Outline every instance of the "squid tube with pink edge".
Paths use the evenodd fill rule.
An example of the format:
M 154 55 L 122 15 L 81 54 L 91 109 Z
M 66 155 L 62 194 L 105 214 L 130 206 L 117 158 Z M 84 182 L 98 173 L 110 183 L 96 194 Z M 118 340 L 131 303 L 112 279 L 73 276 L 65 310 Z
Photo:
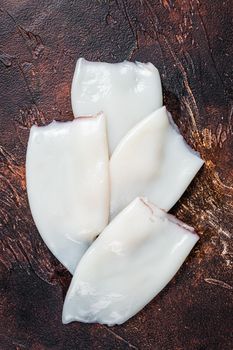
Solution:
M 155 206 L 144 198 L 137 198 L 119 214 L 113 220 L 104 230 L 87 251 L 77 267 L 65 299 L 63 310 L 63 323 L 78 321 L 89 323 L 98 323 L 110 325 L 122 324 L 138 312 L 160 292 L 174 276 L 199 238 L 193 229 Z
M 72 274 L 80 259 L 95 237 L 104 229 L 108 222 L 109 210 L 109 161 L 105 116 L 101 114 L 86 118 L 80 118 L 70 122 L 53 122 L 47 126 L 35 126 L 31 128 L 27 151 L 26 164 L 26 179 L 29 202 L 33 218 L 40 234 L 48 247 L 56 257 Z

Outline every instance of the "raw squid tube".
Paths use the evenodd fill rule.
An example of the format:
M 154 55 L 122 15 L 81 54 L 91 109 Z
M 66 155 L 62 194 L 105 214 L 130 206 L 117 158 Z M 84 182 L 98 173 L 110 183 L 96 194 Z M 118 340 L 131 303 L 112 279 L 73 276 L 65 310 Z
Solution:
M 160 78 L 158 70 L 150 63 L 134 63 L 126 61 L 113 64 L 101 62 L 90 62 L 80 58 L 77 62 L 73 78 L 71 92 L 71 99 L 73 112 L 75 117 L 88 115 L 97 113 L 101 111 L 105 112 L 107 119 L 110 153 L 111 153 L 125 134 L 137 123 L 154 110 L 162 106 L 162 90 Z
M 107 225 L 109 213 L 109 168 L 108 151 L 105 116 L 101 114 L 94 117 L 80 118 L 70 122 L 53 122 L 47 126 L 39 127 L 35 126 L 31 128 L 27 151 L 26 166 L 27 191 L 31 210 L 35 223 L 44 241 L 55 256 L 72 274 L 80 259 L 92 241 Z
M 138 312 L 158 294 L 174 276 L 199 238 L 192 228 L 156 207 L 144 198 L 137 198 L 118 215 L 105 229 L 86 252 L 77 267 L 66 297 L 63 309 L 63 323 L 68 323 L 72 321 L 78 321 L 90 323 L 96 322 L 109 325 L 122 324 Z
M 167 211 L 177 202 L 203 164 L 203 160 L 200 158 L 198 153 L 193 151 L 187 144 L 175 125 L 165 107 L 162 107 L 137 124 L 121 141 L 113 153 L 110 162 L 111 200 L 111 216 L 113 217 L 134 199 L 138 196 L 145 196 L 159 207 Z

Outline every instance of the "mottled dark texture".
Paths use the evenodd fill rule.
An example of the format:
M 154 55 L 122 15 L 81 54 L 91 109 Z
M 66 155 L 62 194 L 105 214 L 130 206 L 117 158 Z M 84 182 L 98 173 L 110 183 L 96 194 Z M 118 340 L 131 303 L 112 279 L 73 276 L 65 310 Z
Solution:
M 233 348 L 231 335 L 233 282 L 231 273 L 232 251 L 231 237 L 233 222 L 233 139 L 232 135 L 233 93 L 232 59 L 233 51 L 233 5 L 231 0 L 192 0 L 180 1 L 164 0 L 118 1 L 76 0 L 0 0 L 0 350 L 48 349 L 61 350 L 125 349 L 162 350 L 229 350 Z M 172 211 L 181 219 L 194 226 L 201 236 L 199 243 L 171 283 L 141 312 L 124 325 L 110 328 L 104 326 L 76 323 L 65 326 L 61 325 L 61 313 L 64 296 L 70 281 L 70 276 L 50 253 L 41 239 L 32 220 L 26 196 L 24 163 L 29 129 L 33 123 L 43 124 L 55 119 L 66 120 L 73 119 L 70 102 L 70 87 L 76 59 L 81 56 L 93 60 L 116 62 L 126 59 L 152 62 L 160 69 L 164 90 L 164 98 L 187 141 L 200 152 L 206 163 L 181 200 Z

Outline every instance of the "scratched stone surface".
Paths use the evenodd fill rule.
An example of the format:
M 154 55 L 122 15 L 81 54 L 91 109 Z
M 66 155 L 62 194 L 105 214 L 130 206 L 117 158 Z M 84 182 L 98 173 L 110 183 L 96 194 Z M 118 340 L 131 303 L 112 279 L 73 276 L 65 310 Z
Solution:
M 90 1 L 40 0 L 0 0 L 0 350 L 39 350 L 110 349 L 177 350 L 232 349 L 231 327 L 232 321 L 232 300 L 233 284 L 232 279 L 233 173 L 233 139 L 232 135 L 233 93 L 232 57 L 233 53 L 233 1 L 201 0 L 172 1 L 168 0 L 122 0 Z M 188 143 L 199 151 L 205 161 L 205 165 L 172 212 L 187 223 L 195 227 L 201 239 L 179 272 L 171 282 L 149 305 L 124 325 L 112 327 L 75 323 L 63 326 L 61 322 L 62 305 L 71 277 L 48 250 L 41 239 L 33 222 L 27 200 L 25 184 L 25 155 L 29 131 L 32 124 L 44 125 L 52 120 L 71 120 L 70 87 L 76 60 L 80 55 L 90 60 L 117 62 L 125 59 L 152 62 L 160 70 L 164 91 L 164 99 Z

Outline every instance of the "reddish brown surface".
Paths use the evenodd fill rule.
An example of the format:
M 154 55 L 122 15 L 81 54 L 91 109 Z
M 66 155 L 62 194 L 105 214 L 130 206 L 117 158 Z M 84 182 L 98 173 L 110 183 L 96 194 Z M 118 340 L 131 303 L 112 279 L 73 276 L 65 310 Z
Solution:
M 231 278 L 231 237 L 233 218 L 232 209 L 233 149 L 232 126 L 233 103 L 232 50 L 233 41 L 232 24 L 232 1 L 205 0 L 176 1 L 168 0 L 115 1 L 13 0 L 0 0 L 0 350 L 47 349 L 61 350 L 126 349 L 161 350 L 232 349 L 231 326 L 233 284 Z M 61 313 L 64 296 L 70 281 L 70 276 L 50 253 L 42 241 L 33 223 L 26 196 L 24 165 L 29 128 L 33 123 L 44 124 L 54 119 L 65 120 L 72 119 L 70 100 L 70 86 L 76 60 L 80 56 L 93 60 L 116 62 L 126 59 L 153 62 L 160 70 L 164 89 L 165 99 L 187 141 L 200 152 L 207 163 L 173 211 L 177 217 L 194 226 L 201 235 L 201 239 L 189 258 L 172 282 L 145 309 L 124 325 L 112 328 L 76 323 L 65 326 L 61 325 Z

